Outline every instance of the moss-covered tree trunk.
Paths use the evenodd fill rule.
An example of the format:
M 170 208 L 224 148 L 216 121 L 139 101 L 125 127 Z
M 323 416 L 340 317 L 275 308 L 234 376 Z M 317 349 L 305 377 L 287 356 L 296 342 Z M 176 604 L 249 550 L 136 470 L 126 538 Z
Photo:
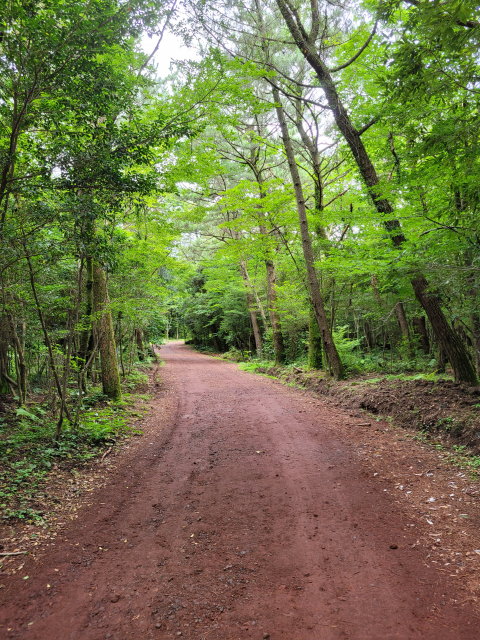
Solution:
M 112 317 L 109 308 L 109 301 L 107 285 L 104 271 L 98 262 L 93 261 L 93 303 L 95 318 L 94 328 L 98 342 L 101 362 L 101 370 L 103 393 L 107 396 L 115 400 L 121 400 L 121 394 L 120 379 L 117 358 Z

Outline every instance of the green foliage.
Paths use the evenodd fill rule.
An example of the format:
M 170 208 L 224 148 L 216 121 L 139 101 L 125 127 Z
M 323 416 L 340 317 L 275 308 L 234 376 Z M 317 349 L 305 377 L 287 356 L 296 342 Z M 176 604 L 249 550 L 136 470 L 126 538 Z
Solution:
M 15 419 L 0 422 L 0 508 L 2 520 L 19 520 L 42 521 L 42 512 L 29 506 L 30 502 L 37 499 L 50 475 L 57 468 L 73 470 L 86 464 L 102 453 L 106 446 L 111 446 L 125 438 L 142 433 L 134 426 L 130 426 L 133 420 L 143 417 L 146 410 L 140 401 L 148 400 L 150 396 L 124 392 L 122 402 L 114 403 L 104 396 L 99 388 L 94 388 L 82 401 L 83 407 L 78 426 L 74 427 L 67 422 L 60 441 L 55 442 L 56 421 L 48 417 L 48 411 L 37 405 L 31 411 L 17 410 Z M 125 382 L 125 388 L 134 391 L 149 379 L 144 371 L 133 370 Z M 40 415 L 35 416 L 33 410 Z

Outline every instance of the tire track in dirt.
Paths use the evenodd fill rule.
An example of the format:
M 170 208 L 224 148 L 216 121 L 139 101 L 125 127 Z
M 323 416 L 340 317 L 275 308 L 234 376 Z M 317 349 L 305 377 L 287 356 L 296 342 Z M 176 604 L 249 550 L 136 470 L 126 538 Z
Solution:
M 135 457 L 129 457 L 97 499 L 67 531 L 54 550 L 35 563 L 27 560 L 28 580 L 12 575 L 2 593 L 0 637 L 42 640 L 81 640 L 185 637 L 197 640 L 233 640 L 247 638 L 295 640 L 477 639 L 479 623 L 472 610 L 445 603 L 444 594 L 456 592 L 453 582 L 422 564 L 422 548 L 407 548 L 402 514 L 389 496 L 367 482 L 353 447 L 333 437 L 332 424 L 344 415 L 321 401 L 312 413 L 304 396 L 271 380 L 238 371 L 237 366 L 202 356 L 175 342 L 162 347 L 166 389 L 178 395 L 178 409 L 170 412 L 170 422 L 158 428 L 162 399 L 156 399 Z

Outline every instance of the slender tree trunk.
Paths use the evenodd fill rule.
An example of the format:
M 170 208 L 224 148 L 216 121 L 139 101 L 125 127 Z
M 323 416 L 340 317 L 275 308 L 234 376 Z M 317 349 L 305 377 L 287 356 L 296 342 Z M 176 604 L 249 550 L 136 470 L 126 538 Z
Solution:
M 9 344 L 6 318 L 0 316 L 0 394 L 8 393 L 9 389 L 9 379 L 10 379 L 8 367 L 8 344 Z
M 139 360 L 142 361 L 145 359 L 145 355 L 143 341 L 143 332 L 141 328 L 136 328 L 135 330 L 135 334 L 137 346 L 137 351 Z
M 442 345 L 438 345 L 437 358 L 436 371 L 439 373 L 444 373 L 446 368 L 447 357 L 445 352 L 441 346 Z
M 314 308 L 310 304 L 309 309 L 309 336 L 308 359 L 308 367 L 311 369 L 321 369 L 323 364 L 322 351 L 322 341 L 321 336 L 316 319 Z
M 267 320 L 264 308 L 262 303 L 255 288 L 249 278 L 249 283 L 251 287 L 255 300 L 257 306 L 260 313 L 260 315 L 264 329 L 265 332 L 268 331 L 268 327 Z M 247 274 L 248 276 L 248 272 L 247 270 Z
M 62 392 L 59 419 L 56 426 L 56 430 L 54 439 L 58 442 L 63 424 L 64 415 L 66 404 L 66 392 L 69 375 L 70 367 L 70 361 L 72 342 L 73 334 L 75 326 L 75 322 L 72 322 L 73 327 L 70 327 L 69 337 L 68 339 L 66 357 L 64 367 L 63 377 L 62 384 Z
M 17 385 L 19 403 L 22 407 L 26 404 L 27 383 L 26 385 L 27 377 L 27 369 L 24 354 L 21 343 L 17 333 L 13 316 L 7 311 L 12 336 L 15 349 L 16 363 L 18 364 Z
M 242 274 L 255 299 L 256 304 L 260 314 L 265 332 L 268 331 L 268 326 L 265 312 L 263 306 L 256 290 L 252 283 L 248 272 L 247 263 L 243 260 L 242 262 L 244 271 Z
M 30 281 L 33 294 L 38 314 L 48 351 L 50 368 L 53 374 L 59 398 L 63 403 L 62 387 L 56 366 L 55 361 L 52 344 L 49 336 L 37 293 L 33 268 L 26 246 L 24 244 L 25 253 L 29 269 Z M 70 412 L 65 404 L 65 411 L 67 418 L 71 421 Z
M 103 393 L 114 400 L 121 400 L 121 395 L 120 378 L 117 360 L 113 326 L 111 312 L 108 307 L 109 301 L 107 286 L 104 272 L 100 264 L 94 261 L 93 266 L 93 301 L 95 316 L 95 327 L 100 353 Z
M 424 316 L 420 316 L 413 319 L 414 327 L 419 339 L 420 347 L 427 356 L 430 352 L 430 344 L 426 327 L 426 322 Z
M 118 315 L 119 333 L 119 345 L 120 363 L 122 371 L 122 376 L 124 380 L 125 378 L 125 371 L 123 359 L 123 338 L 121 322 L 122 318 L 122 312 L 120 311 Z
M 324 304 L 315 268 L 313 250 L 309 231 L 302 185 L 285 117 L 278 90 L 274 87 L 273 94 L 276 105 L 276 111 L 282 134 L 283 142 L 294 187 L 301 234 L 303 253 L 306 266 L 308 282 L 311 300 L 327 357 L 336 380 L 341 379 L 345 376 L 342 363 L 332 338 L 325 313 Z
M 395 306 L 395 311 L 400 328 L 404 344 L 407 346 L 409 356 L 412 357 L 413 355 L 413 351 L 411 341 L 409 328 L 405 311 L 403 303 L 399 301 Z
M 64 367 L 62 385 L 62 399 L 59 419 L 56 426 L 55 439 L 58 442 L 63 424 L 63 418 L 66 407 L 66 394 L 70 371 L 70 363 L 76 328 L 78 321 L 82 294 L 81 296 L 84 263 L 82 258 L 80 263 L 77 280 L 77 284 L 75 306 L 70 315 L 70 322 L 65 363 Z M 72 426 L 76 428 L 77 415 Z M 79 394 L 79 404 L 81 396 Z
M 259 328 L 257 320 L 256 310 L 250 288 L 248 274 L 245 261 L 240 262 L 241 273 L 245 284 L 247 303 L 249 310 L 255 342 L 257 356 L 260 358 L 262 354 L 262 342 Z
M 360 173 L 369 191 L 376 209 L 380 215 L 384 226 L 395 246 L 399 247 L 405 240 L 399 221 L 393 217 L 393 208 L 389 201 L 381 195 L 377 173 L 361 138 L 361 132 L 356 130 L 339 96 L 329 70 L 319 54 L 314 43 L 301 23 L 297 12 L 287 0 L 275 0 L 297 46 L 314 71 L 323 90 L 337 126 L 347 143 L 357 164 Z M 440 344 L 447 354 L 457 382 L 466 382 L 470 384 L 478 384 L 478 379 L 467 350 L 448 323 L 443 313 L 438 295 L 428 294 L 428 283 L 423 275 L 419 275 L 411 281 L 417 299 L 424 309 Z
M 283 364 L 285 361 L 285 348 L 283 335 L 280 321 L 278 316 L 277 305 L 276 278 L 275 264 L 269 257 L 265 261 L 267 277 L 267 287 L 269 307 L 269 313 L 272 331 L 273 342 L 275 354 L 276 364 Z M 251 166 L 254 169 L 260 193 L 260 198 L 265 198 L 265 193 L 263 186 L 263 179 L 262 172 Z M 264 224 L 260 224 L 260 231 L 267 239 L 268 233 Z
M 480 375 L 480 314 L 477 312 L 473 312 L 470 316 L 470 320 L 472 335 L 473 350 L 475 367 L 478 375 Z
M 363 320 L 363 324 L 365 343 L 369 352 L 371 352 L 371 351 L 373 347 L 372 336 L 370 328 L 370 326 L 367 320 Z
M 90 256 L 86 256 L 86 271 L 85 294 L 85 312 L 82 330 L 80 340 L 79 354 L 82 361 L 81 369 L 85 370 L 81 377 L 81 388 L 84 393 L 87 389 L 86 377 L 88 373 L 84 365 L 88 360 L 93 347 L 93 335 L 92 331 L 93 323 L 93 258 Z
M 267 281 L 269 305 L 269 311 L 273 337 L 273 341 L 277 365 L 285 363 L 285 349 L 283 335 L 280 321 L 278 317 L 277 304 L 276 279 L 276 275 L 274 262 L 270 260 L 265 261 L 267 276 Z

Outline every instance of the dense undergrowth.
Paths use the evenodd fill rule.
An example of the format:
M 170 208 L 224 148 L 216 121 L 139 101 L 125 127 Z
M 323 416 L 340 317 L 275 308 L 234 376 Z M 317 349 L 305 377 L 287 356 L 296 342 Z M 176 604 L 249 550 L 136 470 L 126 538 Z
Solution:
M 82 402 L 79 420 L 76 427 L 65 419 L 60 440 L 55 441 L 56 419 L 47 400 L 40 397 L 30 402 L 26 408 L 16 408 L 12 397 L 3 396 L 0 409 L 0 522 L 11 522 L 15 520 L 42 522 L 46 515 L 45 504 L 51 497 L 44 488 L 49 478 L 65 470 L 73 473 L 124 440 L 141 432 L 133 423 L 144 415 L 147 410 L 145 403 L 149 400 L 147 372 L 151 365 L 149 361 L 144 361 L 131 371 L 122 382 L 122 400 L 115 403 L 102 394 L 101 385 L 92 385 Z M 72 400 L 72 412 L 73 416 L 75 396 Z

